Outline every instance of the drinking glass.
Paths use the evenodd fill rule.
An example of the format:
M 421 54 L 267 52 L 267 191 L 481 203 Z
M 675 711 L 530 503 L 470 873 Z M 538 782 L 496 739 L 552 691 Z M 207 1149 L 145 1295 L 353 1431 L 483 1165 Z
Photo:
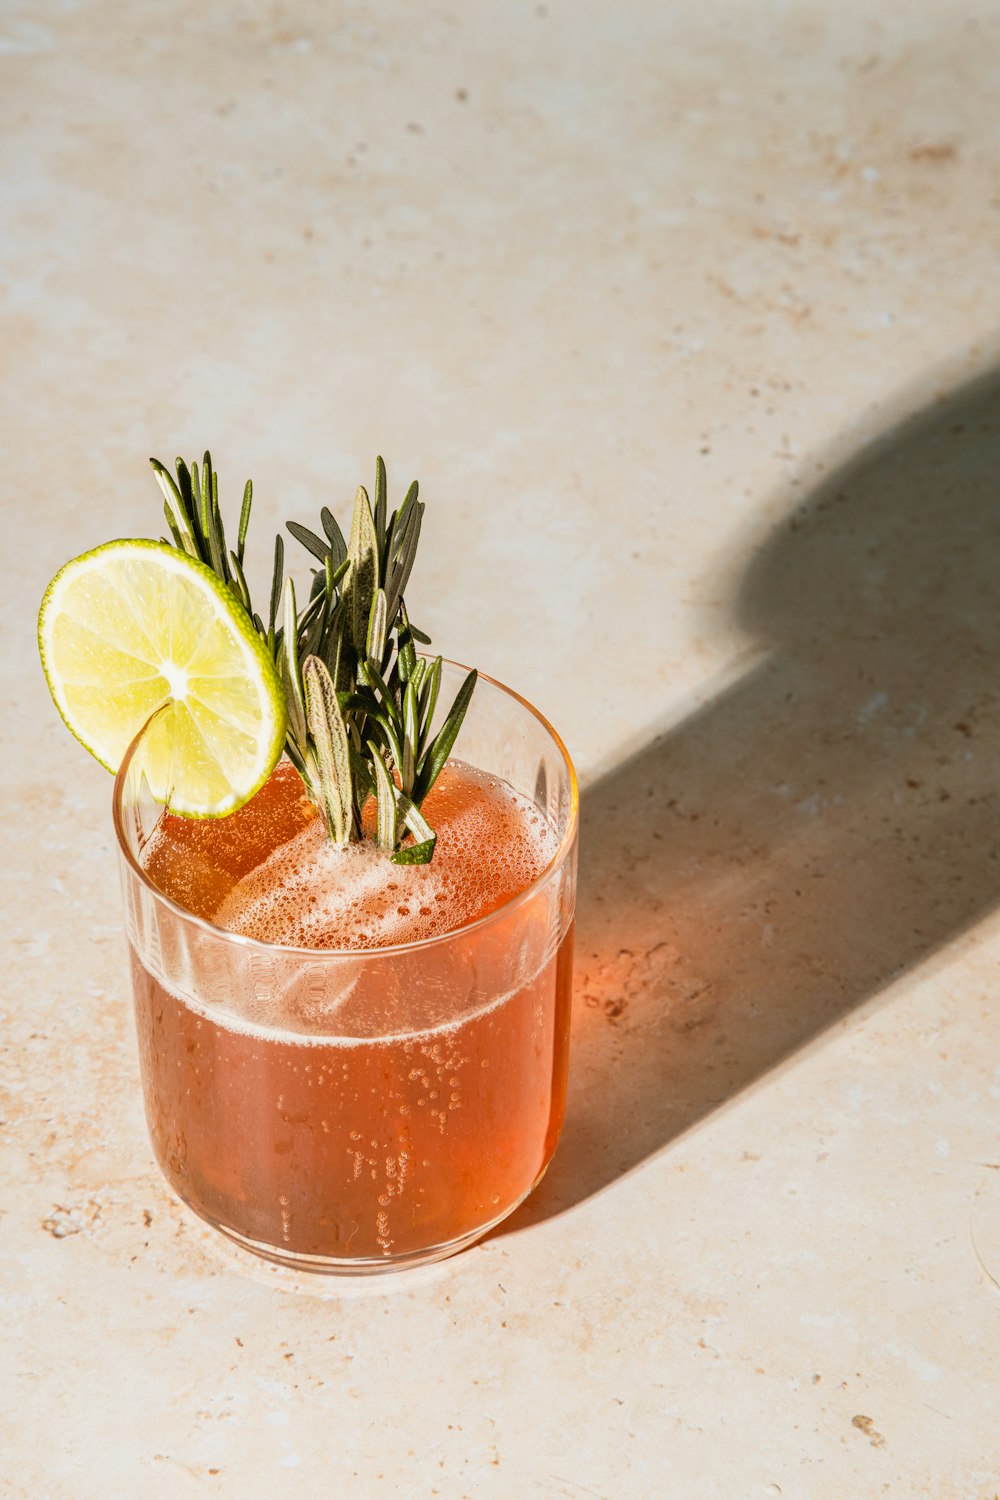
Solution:
M 418 941 L 364 951 L 285 947 L 225 931 L 189 911 L 154 885 L 144 870 L 143 851 L 168 809 L 151 795 L 141 766 L 144 731 L 135 739 L 116 778 L 113 813 L 120 858 L 140 1066 L 147 1121 L 156 1159 L 170 1186 L 189 1207 L 236 1243 L 276 1263 L 323 1272 L 361 1273 L 391 1270 L 445 1257 L 477 1240 L 513 1212 L 537 1184 L 553 1155 L 563 1120 L 568 1059 L 578 808 L 576 776 L 564 745 L 541 715 L 509 688 L 480 675 L 453 756 L 521 792 L 556 835 L 557 851 L 535 880 L 503 906 L 462 928 Z M 439 703 L 450 703 L 467 669 L 445 662 Z

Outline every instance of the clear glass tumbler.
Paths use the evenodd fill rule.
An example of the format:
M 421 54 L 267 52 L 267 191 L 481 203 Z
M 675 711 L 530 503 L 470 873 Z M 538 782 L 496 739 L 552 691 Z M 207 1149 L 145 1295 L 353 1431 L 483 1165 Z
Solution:
M 481 675 L 453 754 L 528 796 L 558 837 L 558 851 L 534 882 L 497 910 L 449 934 L 368 952 L 281 947 L 224 931 L 186 910 L 154 886 L 143 869 L 142 851 L 166 810 L 150 796 L 141 769 L 142 734 L 134 742 L 115 780 L 114 823 L 119 847 L 141 1072 L 148 1125 L 157 1160 L 170 1186 L 195 1212 L 243 1247 L 276 1262 L 315 1271 L 357 1273 L 391 1270 L 448 1256 L 478 1239 L 516 1209 L 540 1179 L 555 1150 L 564 1114 L 569 1036 L 578 798 L 574 769 L 559 738 L 535 709 L 510 690 Z M 446 662 L 439 701 L 449 704 L 467 669 Z

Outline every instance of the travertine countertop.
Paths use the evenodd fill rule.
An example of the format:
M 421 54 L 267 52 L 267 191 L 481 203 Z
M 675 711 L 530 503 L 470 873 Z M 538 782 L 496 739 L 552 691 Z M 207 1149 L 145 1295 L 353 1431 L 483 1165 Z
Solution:
M 1000 1033 L 996 995 L 1000 931 L 1000 12 L 987 5 L 738 0 L 431 4 L 5 2 L 0 7 L 0 181 L 6 982 L 2 989 L 0 1490 L 50 1500 L 379 1496 L 566 1500 L 991 1499 L 1000 1491 Z M 238 1259 L 172 1199 L 155 1171 L 142 1120 L 109 817 L 110 783 L 57 722 L 34 655 L 34 615 L 44 582 L 65 558 L 111 536 L 159 531 L 147 454 L 195 453 L 209 443 L 231 496 L 253 475 L 260 533 L 327 500 L 342 512 L 381 449 L 397 486 L 418 474 L 429 505 L 416 595 L 439 647 L 515 685 L 550 715 L 574 750 L 585 788 L 573 1079 L 565 1141 L 542 1190 L 501 1234 L 440 1268 L 369 1286 L 308 1282 Z

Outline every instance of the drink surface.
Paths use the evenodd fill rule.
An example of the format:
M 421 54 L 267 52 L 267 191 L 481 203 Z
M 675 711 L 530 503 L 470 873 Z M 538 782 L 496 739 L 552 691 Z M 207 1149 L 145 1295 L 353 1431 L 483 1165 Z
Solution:
M 535 806 L 499 781 L 456 762 L 446 768 L 424 806 L 439 839 L 431 866 L 399 867 L 370 844 L 342 851 L 332 847 L 291 766 L 281 765 L 251 804 L 225 820 L 201 822 L 167 817 L 143 854 L 149 878 L 186 909 L 232 931 L 299 950 L 268 957 L 267 982 L 244 983 L 227 950 L 244 962 L 246 950 L 213 933 L 172 934 L 185 923 L 165 910 L 155 955 L 133 942 L 133 984 L 149 1124 L 159 1162 L 176 1191 L 204 1217 L 278 1258 L 311 1263 L 406 1259 L 471 1236 L 502 1216 L 530 1190 L 554 1150 L 564 1111 L 572 943 L 554 891 L 511 902 L 546 868 L 556 851 L 556 836 Z
M 363 950 L 413 942 L 455 930 L 497 909 L 529 886 L 554 856 L 558 842 L 552 829 L 535 807 L 504 783 L 457 761 L 446 766 L 424 803 L 424 812 L 439 834 L 433 862 L 423 866 L 396 866 L 371 842 L 360 842 L 343 849 L 333 846 L 293 767 L 281 762 L 262 791 L 238 812 L 223 820 L 195 820 L 167 816 L 145 850 L 142 863 L 153 882 L 189 910 L 230 931 L 270 943 L 325 949 Z

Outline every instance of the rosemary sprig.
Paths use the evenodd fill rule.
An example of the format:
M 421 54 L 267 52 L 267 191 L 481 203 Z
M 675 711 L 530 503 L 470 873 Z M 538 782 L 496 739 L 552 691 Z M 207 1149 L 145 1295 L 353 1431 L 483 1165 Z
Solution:
M 415 643 L 430 644 L 430 638 L 410 623 L 404 597 L 414 563 L 424 510 L 415 481 L 397 511 L 388 514 L 386 466 L 377 458 L 374 510 L 364 487 L 357 490 L 348 540 L 327 506 L 320 513 L 322 535 L 294 521 L 286 522 L 289 532 L 316 560 L 308 601 L 300 612 L 292 579 L 285 576 L 283 537 L 276 536 L 267 625 L 253 609 L 242 565 L 254 491 L 249 480 L 244 490 L 236 552 L 228 550 L 218 499 L 218 478 L 207 451 L 201 467 L 176 460 L 177 481 L 162 464 L 152 459 L 174 545 L 207 564 L 228 585 L 271 651 L 285 686 L 288 714 L 286 752 L 321 812 L 331 839 L 341 845 L 364 837 L 364 810 L 371 797 L 376 801 L 375 839 L 400 864 L 428 863 L 437 839 L 420 808 L 451 753 L 478 678 L 474 670 L 468 675 L 435 737 L 430 738 L 441 684 L 442 657 L 418 657 Z

